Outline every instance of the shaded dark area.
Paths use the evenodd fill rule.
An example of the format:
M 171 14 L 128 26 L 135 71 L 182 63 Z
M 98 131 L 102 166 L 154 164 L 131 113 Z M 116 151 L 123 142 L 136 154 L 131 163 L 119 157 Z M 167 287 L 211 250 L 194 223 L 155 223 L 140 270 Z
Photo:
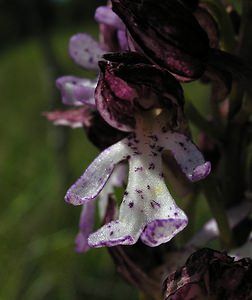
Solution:
M 86 23 L 92 20 L 96 5 L 102 5 L 106 3 L 106 1 L 93 1 L 71 0 L 6 0 L 0 2 L 0 38 L 2 42 L 2 49 L 18 40 L 38 35 L 44 32 L 52 31 L 56 28 L 66 28 L 75 24 Z

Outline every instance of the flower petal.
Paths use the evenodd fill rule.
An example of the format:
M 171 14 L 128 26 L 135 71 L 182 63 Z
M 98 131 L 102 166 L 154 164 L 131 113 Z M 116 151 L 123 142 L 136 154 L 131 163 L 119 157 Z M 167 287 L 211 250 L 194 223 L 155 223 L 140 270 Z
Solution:
M 100 6 L 96 9 L 95 14 L 95 20 L 99 23 L 109 25 L 119 30 L 125 30 L 125 26 L 121 19 L 112 11 L 111 7 L 107 6 Z
M 89 35 L 85 33 L 79 33 L 71 37 L 69 44 L 69 52 L 71 57 L 74 61 L 76 63 L 85 69 L 98 70 L 98 62 L 102 57 L 102 56 L 105 52 L 101 48 L 98 42 L 93 38 Z
M 79 232 L 75 240 L 75 246 L 76 252 L 80 252 L 79 253 L 88 251 L 90 247 L 89 248 L 88 241 L 88 237 L 92 231 L 93 230 L 95 214 L 95 202 L 93 201 L 87 201 L 83 206 L 80 218 L 79 228 Z
M 66 111 L 56 111 L 44 113 L 43 115 L 47 117 L 48 120 L 52 122 L 56 125 L 61 125 L 68 126 L 72 128 L 84 127 L 88 128 L 90 126 L 91 118 L 90 110 L 86 107 L 83 107 L 79 109 L 74 109 Z
M 203 157 L 201 153 L 188 137 L 182 134 L 175 132 L 168 131 L 167 133 L 161 136 L 162 144 L 165 148 L 170 150 L 180 167 L 183 172 L 190 181 L 195 182 L 200 180 L 208 176 L 211 170 L 211 166 L 210 162 L 206 162 Z
M 65 197 L 65 201 L 70 203 L 74 205 L 81 205 L 90 200 L 95 199 L 102 189 L 111 175 L 116 164 L 124 159 L 126 159 L 127 153 L 124 141 L 121 141 L 104 150 L 91 164 L 84 173 L 79 179 L 68 191 Z
M 184 214 L 182 214 L 180 219 L 179 217 L 175 218 L 154 220 L 148 224 L 141 235 L 141 238 L 142 242 L 151 247 L 155 247 L 163 243 L 165 243 L 169 241 L 182 230 L 186 227 L 188 221 Z
M 57 79 L 56 84 L 57 88 L 60 90 L 62 97 L 62 102 L 66 105 L 81 105 L 86 104 L 90 106 L 95 107 L 94 91 L 97 84 L 97 80 L 83 79 L 72 76 L 64 76 Z
M 162 173 L 161 152 L 154 155 L 148 141 L 152 139 L 148 135 L 142 136 L 140 134 L 134 138 L 133 136 L 128 136 L 128 153 L 130 154 L 129 163 L 130 165 L 128 183 L 127 187 L 125 191 L 119 214 L 119 219 L 106 224 L 96 232 L 89 236 L 88 242 L 91 247 L 96 247 L 122 245 L 130 245 L 136 243 L 142 233 L 143 237 L 142 239 L 147 245 L 156 246 L 169 240 L 186 226 L 187 222 L 187 218 L 183 211 L 178 208 L 175 203 L 166 186 Z M 139 140 L 140 138 L 143 138 L 140 144 Z M 146 231 L 143 232 L 146 227 Z

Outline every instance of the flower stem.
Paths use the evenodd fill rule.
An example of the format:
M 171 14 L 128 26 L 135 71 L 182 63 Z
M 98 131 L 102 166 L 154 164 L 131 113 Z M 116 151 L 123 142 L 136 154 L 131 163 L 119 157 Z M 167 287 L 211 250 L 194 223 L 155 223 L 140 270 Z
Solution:
M 234 245 L 233 236 L 232 231 L 229 225 L 228 219 L 226 213 L 223 202 L 223 198 L 221 194 L 221 192 L 213 176 L 209 176 L 203 183 L 203 184 L 205 195 L 207 199 L 209 207 L 217 223 L 219 229 L 220 235 L 220 239 L 222 246 L 226 248 L 227 249 L 231 249 Z
M 221 141 L 223 138 L 223 136 L 221 132 L 214 126 L 204 118 L 193 104 L 187 98 L 185 106 L 185 112 L 191 122 L 196 126 L 202 131 L 206 134 L 211 137 L 217 141 Z

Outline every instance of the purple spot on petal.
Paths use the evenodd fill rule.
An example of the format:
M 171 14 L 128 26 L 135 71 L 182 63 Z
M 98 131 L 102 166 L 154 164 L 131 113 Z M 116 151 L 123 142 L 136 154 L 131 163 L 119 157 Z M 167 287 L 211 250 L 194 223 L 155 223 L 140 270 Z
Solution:
M 157 153 L 153 151 L 151 151 L 151 152 L 153 156 L 157 156 Z
M 131 203 L 130 201 L 129 206 L 131 209 L 134 205 L 134 203 L 132 202 Z
M 134 151 L 134 155 L 141 155 L 142 153 L 138 151 Z
M 149 135 L 148 137 L 152 139 L 152 140 L 157 142 L 158 141 L 158 137 L 155 135 Z
M 160 203 L 156 202 L 155 200 L 151 200 L 151 202 L 150 203 L 153 209 L 158 207 L 159 209 L 160 207 Z
M 138 189 L 135 190 L 135 191 L 140 194 L 141 193 L 143 193 L 143 191 Z
M 143 171 L 143 167 L 135 167 L 135 172 L 139 171 Z
M 150 163 L 149 164 L 148 170 L 149 169 L 150 170 L 154 170 L 155 168 L 155 166 L 153 162 L 152 162 Z

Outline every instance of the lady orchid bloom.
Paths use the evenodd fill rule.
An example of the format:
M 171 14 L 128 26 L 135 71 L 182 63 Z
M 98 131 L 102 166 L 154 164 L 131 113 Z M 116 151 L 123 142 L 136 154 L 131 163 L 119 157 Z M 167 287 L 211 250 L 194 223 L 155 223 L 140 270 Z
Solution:
M 190 181 L 194 182 L 207 176 L 210 171 L 210 163 L 205 161 L 202 155 L 197 148 L 187 136 L 179 132 L 178 122 L 182 114 L 183 94 L 181 86 L 170 73 L 153 65 L 148 64 L 143 57 L 134 53 L 126 53 L 105 55 L 106 60 L 99 63 L 101 72 L 95 95 L 97 109 L 106 122 L 117 129 L 130 133 L 127 137 L 106 149 L 97 157 L 80 178 L 68 191 L 65 198 L 66 202 L 76 205 L 91 204 L 104 188 L 114 169 L 120 162 L 127 161 L 129 165 L 128 183 L 120 206 L 118 219 L 112 221 L 104 225 L 97 231 L 89 235 L 88 242 L 89 247 L 96 247 L 122 245 L 130 245 L 136 243 L 139 238 L 148 246 L 157 246 L 170 240 L 187 225 L 187 218 L 185 214 L 176 204 L 165 184 L 162 166 L 162 153 L 167 150 L 171 152 L 184 174 Z

